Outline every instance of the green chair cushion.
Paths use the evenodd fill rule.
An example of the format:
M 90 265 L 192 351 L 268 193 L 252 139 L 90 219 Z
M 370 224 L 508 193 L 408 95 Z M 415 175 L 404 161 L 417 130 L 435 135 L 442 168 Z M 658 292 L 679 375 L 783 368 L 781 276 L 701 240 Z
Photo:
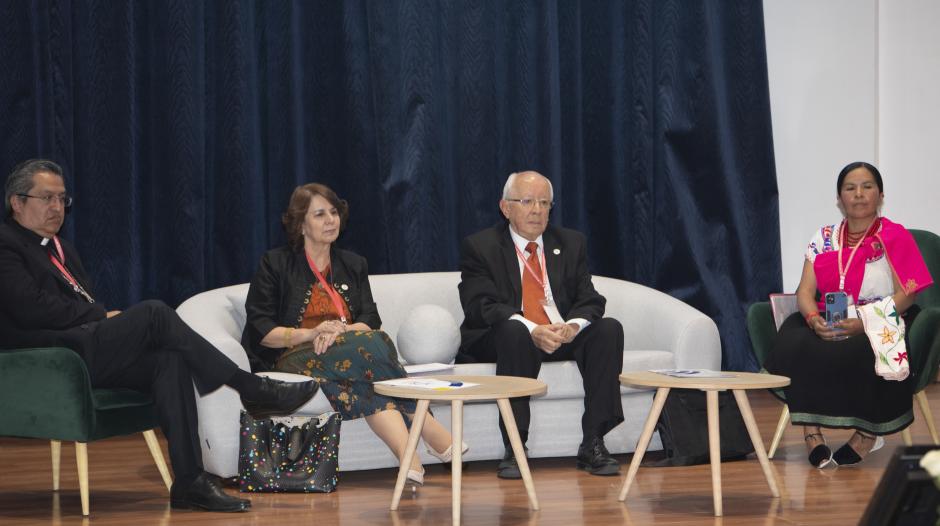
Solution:
M 94 406 L 97 411 L 107 410 L 128 407 L 137 407 L 149 405 L 153 403 L 151 396 L 134 390 L 121 388 L 117 389 L 97 389 L 93 389 Z

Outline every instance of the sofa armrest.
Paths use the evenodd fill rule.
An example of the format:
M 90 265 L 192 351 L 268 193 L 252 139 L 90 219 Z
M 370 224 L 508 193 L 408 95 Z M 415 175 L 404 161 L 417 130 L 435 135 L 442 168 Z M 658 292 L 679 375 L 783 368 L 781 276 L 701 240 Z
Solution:
M 624 349 L 628 351 L 632 349 L 657 350 L 672 352 L 675 357 L 675 366 L 679 368 L 702 368 L 719 370 L 721 366 L 721 345 L 717 326 L 710 317 L 681 301 L 657 290 L 634 283 L 606 277 L 593 277 L 596 289 L 607 298 L 606 316 L 615 318 L 623 324 L 625 338 Z
M 232 302 L 240 298 L 242 312 L 244 299 L 247 293 L 248 283 L 203 292 L 188 299 L 177 308 L 177 314 L 196 332 L 233 361 L 243 370 L 250 371 L 247 354 L 241 345 L 240 339 L 244 324 L 244 316 Z
M 179 316 L 194 330 L 208 340 L 229 339 L 240 341 L 245 322 L 244 309 L 244 301 L 247 294 L 248 284 L 241 284 L 207 291 L 196 295 L 184 301 L 176 310 Z

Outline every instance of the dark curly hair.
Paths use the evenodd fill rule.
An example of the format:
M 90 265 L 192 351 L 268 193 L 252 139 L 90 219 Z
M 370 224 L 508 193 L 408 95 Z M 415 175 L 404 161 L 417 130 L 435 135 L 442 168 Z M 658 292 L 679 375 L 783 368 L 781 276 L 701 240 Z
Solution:
M 340 218 L 340 232 L 344 230 L 348 217 L 349 211 L 347 202 L 339 198 L 335 192 L 325 185 L 318 183 L 310 183 L 296 187 L 290 198 L 287 210 L 282 215 L 282 223 L 284 227 L 289 245 L 295 250 L 300 250 L 304 246 L 302 228 L 307 211 L 314 196 L 319 195 L 325 199 L 338 210 Z

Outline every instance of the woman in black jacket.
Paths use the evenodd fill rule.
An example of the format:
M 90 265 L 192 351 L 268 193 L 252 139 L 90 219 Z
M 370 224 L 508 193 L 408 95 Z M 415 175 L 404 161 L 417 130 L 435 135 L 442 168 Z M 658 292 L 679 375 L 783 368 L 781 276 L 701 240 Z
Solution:
M 415 401 L 387 397 L 374 393 L 372 382 L 406 376 L 392 341 L 380 328 L 381 321 L 370 290 L 366 259 L 356 254 L 333 246 L 348 217 L 348 205 L 323 184 L 311 183 L 296 188 L 282 219 L 290 245 L 266 252 L 250 285 L 246 303 L 247 321 L 242 340 L 251 361 L 253 370 L 272 370 L 307 375 L 317 380 L 334 409 L 346 420 L 362 417 L 400 460 L 407 442 L 408 430 L 402 415 L 413 416 Z M 430 453 L 445 462 L 451 459 L 451 434 L 429 414 L 421 433 Z M 414 485 L 422 485 L 424 471 L 416 454 L 407 476 Z

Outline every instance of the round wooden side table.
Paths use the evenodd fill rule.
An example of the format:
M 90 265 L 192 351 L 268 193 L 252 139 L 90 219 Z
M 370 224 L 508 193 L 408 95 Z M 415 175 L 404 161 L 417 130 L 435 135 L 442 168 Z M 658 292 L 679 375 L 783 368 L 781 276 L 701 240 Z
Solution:
M 431 400 L 445 400 L 451 402 L 451 430 L 453 442 L 452 475 L 452 516 L 454 525 L 458 525 L 460 520 L 462 464 L 462 453 L 461 449 L 463 429 L 462 409 L 465 401 L 496 400 L 503 421 L 533 510 L 538 510 L 539 506 L 525 453 L 509 402 L 509 398 L 540 395 L 548 390 L 544 383 L 534 379 L 510 376 L 433 375 L 426 377 L 448 382 L 474 385 L 457 389 L 443 390 L 396 386 L 379 383 L 373 384 L 376 393 L 392 397 L 417 400 L 416 413 L 411 427 L 405 453 L 401 461 L 390 510 L 397 510 L 410 466 L 414 456 Z
M 646 450 L 670 389 L 698 389 L 706 392 L 707 419 L 714 508 L 715 516 L 722 516 L 721 463 L 718 404 L 718 391 L 731 390 L 737 403 L 773 497 L 779 497 L 779 490 L 773 477 L 760 434 L 746 395 L 747 389 L 765 389 L 789 386 L 790 379 L 783 376 L 742 372 L 722 372 L 733 377 L 680 378 L 654 372 L 644 371 L 620 374 L 620 384 L 641 387 L 653 387 L 657 389 L 651 409 L 644 426 L 619 496 L 620 502 L 625 500 Z

